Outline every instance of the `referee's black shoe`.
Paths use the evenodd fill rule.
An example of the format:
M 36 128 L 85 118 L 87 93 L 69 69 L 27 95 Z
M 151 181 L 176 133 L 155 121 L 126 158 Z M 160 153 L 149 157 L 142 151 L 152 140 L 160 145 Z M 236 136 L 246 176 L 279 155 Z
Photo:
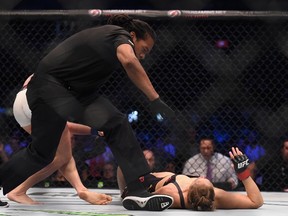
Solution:
M 128 210 L 136 210 L 155 211 L 162 211 L 168 208 L 172 205 L 174 200 L 171 196 L 166 195 L 152 194 L 146 191 L 136 191 L 130 194 L 128 193 L 126 197 L 123 199 L 122 203 L 124 207 Z

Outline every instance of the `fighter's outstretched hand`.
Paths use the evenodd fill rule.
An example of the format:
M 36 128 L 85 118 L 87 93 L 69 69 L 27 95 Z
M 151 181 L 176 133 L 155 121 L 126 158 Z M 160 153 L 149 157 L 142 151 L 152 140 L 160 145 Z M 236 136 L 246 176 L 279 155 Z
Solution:
M 238 177 L 241 181 L 246 179 L 250 176 L 250 172 L 248 168 L 249 164 L 249 160 L 247 156 L 240 151 L 236 146 L 236 148 L 232 147 L 231 151 L 229 153 L 231 159 L 233 163 L 235 171 L 236 171 Z

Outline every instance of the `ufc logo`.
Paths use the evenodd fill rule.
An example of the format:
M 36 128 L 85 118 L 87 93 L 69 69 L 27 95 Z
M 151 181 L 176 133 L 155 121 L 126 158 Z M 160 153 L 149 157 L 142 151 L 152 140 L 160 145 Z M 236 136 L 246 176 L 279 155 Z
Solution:
M 238 169 L 240 169 L 244 167 L 249 165 L 248 160 L 248 159 L 240 163 L 238 163 Z

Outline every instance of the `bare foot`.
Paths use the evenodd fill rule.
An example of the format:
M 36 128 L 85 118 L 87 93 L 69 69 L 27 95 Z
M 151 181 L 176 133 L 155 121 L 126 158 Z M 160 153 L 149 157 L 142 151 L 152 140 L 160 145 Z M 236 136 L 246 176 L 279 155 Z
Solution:
M 91 204 L 98 205 L 105 205 L 111 202 L 112 201 L 112 197 L 108 195 L 99 193 L 93 192 L 86 190 L 85 190 L 78 193 L 78 196 L 85 201 Z
M 9 200 L 23 204 L 27 204 L 32 205 L 40 204 L 40 202 L 35 201 L 28 196 L 28 195 L 24 193 L 24 194 L 9 193 L 8 192 L 7 197 Z

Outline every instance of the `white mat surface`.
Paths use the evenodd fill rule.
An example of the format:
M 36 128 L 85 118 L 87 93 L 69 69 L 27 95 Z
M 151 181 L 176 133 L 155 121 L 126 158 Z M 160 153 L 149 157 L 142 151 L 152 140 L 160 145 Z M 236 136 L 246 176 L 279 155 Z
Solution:
M 222 216 L 225 214 L 229 214 L 229 216 L 272 216 L 270 215 L 279 216 L 288 216 L 288 193 L 281 193 L 263 192 L 265 204 L 261 208 L 254 210 L 217 210 L 213 212 L 197 212 L 189 210 L 183 210 L 169 209 L 161 212 L 133 211 L 129 211 L 122 207 L 118 190 L 91 189 L 91 190 L 102 193 L 106 193 L 112 195 L 113 199 L 112 203 L 108 205 L 91 205 L 79 199 L 75 192 L 72 188 L 32 188 L 27 193 L 34 199 L 43 203 L 40 205 L 24 205 L 9 201 L 10 207 L 8 208 L 0 208 L 0 215 L 11 216 L 63 216 L 67 215 L 96 216 L 100 215 L 107 216 L 125 216 L 129 215 L 138 216 L 151 216 L 155 215 L 162 216 L 191 216 L 195 215 L 212 216 Z M 8 201 L 6 197 L 1 196 L 1 201 Z

